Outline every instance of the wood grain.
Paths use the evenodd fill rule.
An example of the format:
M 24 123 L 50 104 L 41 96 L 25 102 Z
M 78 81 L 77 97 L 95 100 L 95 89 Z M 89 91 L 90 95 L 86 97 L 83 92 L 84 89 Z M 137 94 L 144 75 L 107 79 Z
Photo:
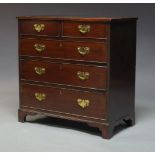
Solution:
M 25 60 L 21 61 L 21 78 L 23 79 L 35 81 L 46 82 L 62 84 L 77 86 L 85 87 L 87 88 L 91 88 L 106 89 L 106 83 L 107 79 L 106 75 L 107 69 L 104 67 L 88 66 L 82 65 L 68 64 L 54 63 L 39 61 L 38 61 Z M 89 79 L 87 79 L 83 81 L 78 78 L 77 73 L 78 71 L 85 72 L 89 72 L 90 76 Z M 34 68 L 37 67 L 45 68 L 45 74 L 41 75 L 36 74 Z
M 60 26 L 60 22 L 56 21 L 52 21 L 48 22 L 50 21 L 35 20 L 31 21 L 33 20 L 25 20 L 19 23 L 19 27 L 21 34 L 34 35 L 42 35 L 55 36 L 59 36 L 61 27 Z M 34 24 L 44 24 L 45 26 L 44 30 L 43 30 L 39 32 L 37 32 L 34 28 Z
M 99 128 L 102 133 L 102 137 L 108 139 L 114 135 L 114 128 L 124 121 L 128 127 L 135 124 L 135 75 L 136 53 L 136 22 L 137 18 L 98 18 L 66 17 L 40 16 L 30 16 L 32 17 L 17 17 L 19 22 L 19 63 L 20 104 L 18 116 L 20 122 L 24 122 L 27 115 L 41 114 L 52 117 L 77 121 L 81 122 L 85 122 L 90 126 Z M 77 49 L 78 46 L 85 47 L 90 47 L 90 52 L 82 57 L 78 52 Z M 78 105 L 77 100 L 78 98 L 88 100 L 90 101 L 90 105 L 86 108 L 82 108 Z M 46 48 L 43 52 L 38 53 L 34 48 L 34 43 L 45 44 Z M 78 78 L 77 73 L 78 71 L 85 72 L 89 72 L 89 78 L 83 81 Z M 80 25 L 90 25 L 90 31 L 85 34 L 80 33 L 78 27 Z M 45 30 L 38 33 L 34 30 L 33 25 L 36 24 L 45 24 Z M 45 94 L 45 100 L 39 101 L 34 97 L 36 92 Z M 40 67 L 45 68 L 45 73 L 41 75 L 36 74 L 34 67 Z
M 20 55 L 29 56 L 41 57 L 62 59 L 78 61 L 93 62 L 99 62 L 106 63 L 107 61 L 107 45 L 106 41 L 104 42 L 78 41 L 68 41 L 52 39 L 47 39 L 41 38 L 37 39 L 33 38 L 27 39 L 29 38 L 22 38 L 20 44 Z M 77 47 L 87 47 L 90 49 L 88 54 L 84 55 L 81 55 L 78 51 Z M 35 44 L 41 44 L 46 46 L 44 51 L 40 52 L 37 52 L 34 47 Z
M 49 87 L 33 85 L 25 84 L 23 83 L 21 87 L 21 94 L 22 98 L 21 103 L 22 106 L 34 107 L 36 109 L 43 109 L 51 111 L 56 111 L 74 114 L 85 116 L 88 116 L 97 118 L 101 118 L 103 119 L 105 115 L 106 98 L 106 94 L 97 93 L 85 92 L 72 90 L 66 89 Z M 90 105 L 87 107 L 86 108 L 82 108 L 78 105 L 77 100 L 78 98 L 90 100 Z M 38 101 L 35 97 L 35 93 L 37 92 L 46 94 L 46 99 L 42 101 Z
M 71 37 L 86 38 L 106 38 L 107 34 L 107 25 L 105 24 L 97 23 L 81 22 L 74 22 L 64 21 L 63 24 L 63 31 L 62 36 Z M 79 31 L 78 26 L 81 25 L 89 25 L 90 27 L 90 32 L 86 33 L 87 34 L 83 34 Z

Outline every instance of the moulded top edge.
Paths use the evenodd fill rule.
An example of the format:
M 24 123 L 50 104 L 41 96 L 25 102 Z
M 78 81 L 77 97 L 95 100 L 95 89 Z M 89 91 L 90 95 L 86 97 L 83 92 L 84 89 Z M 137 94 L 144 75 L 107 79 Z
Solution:
M 48 16 L 20 16 L 16 18 L 18 19 L 22 19 L 20 20 L 25 19 L 27 19 L 32 20 L 30 19 L 35 20 L 33 19 L 40 20 L 63 20 L 78 21 L 91 21 L 89 22 L 93 21 L 91 22 L 95 21 L 98 22 L 96 21 L 101 22 L 106 22 L 121 21 L 135 21 L 139 18 L 135 17 L 124 17 L 114 18 L 98 17 L 91 17 L 93 18 L 89 17 L 64 17 Z

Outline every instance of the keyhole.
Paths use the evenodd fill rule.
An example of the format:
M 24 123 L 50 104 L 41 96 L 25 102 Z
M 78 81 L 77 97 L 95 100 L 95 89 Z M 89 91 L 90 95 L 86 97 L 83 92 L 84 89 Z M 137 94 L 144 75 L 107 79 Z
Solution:
M 59 94 L 62 95 L 62 91 L 60 90 Z
M 62 47 L 64 45 L 61 43 L 60 42 L 59 47 Z
M 62 70 L 62 64 L 59 65 L 59 70 Z

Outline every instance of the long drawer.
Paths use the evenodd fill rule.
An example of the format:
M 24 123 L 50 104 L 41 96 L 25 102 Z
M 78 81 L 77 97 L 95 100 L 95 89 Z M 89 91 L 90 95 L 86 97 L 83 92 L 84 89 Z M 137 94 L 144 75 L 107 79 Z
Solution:
M 33 39 L 22 38 L 20 42 L 20 55 L 32 56 L 39 57 L 53 58 L 64 59 L 74 60 L 96 62 L 106 62 L 107 60 L 107 46 L 106 42 L 100 42 L 72 41 L 53 40 L 45 39 L 37 39 L 33 38 Z
M 83 91 L 72 90 L 60 88 L 49 87 L 41 86 L 26 84 L 22 83 L 21 86 L 21 106 L 29 108 L 34 108 L 40 110 L 46 110 L 50 112 L 51 111 L 62 112 L 85 116 L 100 118 L 104 118 L 105 116 L 106 102 L 106 94 L 102 93 L 82 92 Z
M 46 82 L 61 84 L 62 84 L 87 88 L 106 89 L 107 77 L 107 68 L 102 66 L 91 66 L 75 64 L 63 63 L 50 62 L 33 60 L 21 60 L 20 64 L 21 68 L 21 77 L 22 79 L 35 81 Z

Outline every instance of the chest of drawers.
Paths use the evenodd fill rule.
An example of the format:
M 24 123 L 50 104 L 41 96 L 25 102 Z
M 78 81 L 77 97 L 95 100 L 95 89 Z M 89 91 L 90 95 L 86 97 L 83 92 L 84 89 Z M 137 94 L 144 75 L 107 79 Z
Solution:
M 135 88 L 135 66 L 136 44 L 136 22 L 137 18 L 81 18 L 42 17 L 18 17 L 19 37 L 19 54 L 20 104 L 18 116 L 20 122 L 24 122 L 27 115 L 44 114 L 42 115 L 88 123 L 89 126 L 96 127 L 100 129 L 103 137 L 108 139 L 113 135 L 115 127 L 119 124 L 124 121 L 128 126 L 132 126 L 135 122 L 134 100 Z

